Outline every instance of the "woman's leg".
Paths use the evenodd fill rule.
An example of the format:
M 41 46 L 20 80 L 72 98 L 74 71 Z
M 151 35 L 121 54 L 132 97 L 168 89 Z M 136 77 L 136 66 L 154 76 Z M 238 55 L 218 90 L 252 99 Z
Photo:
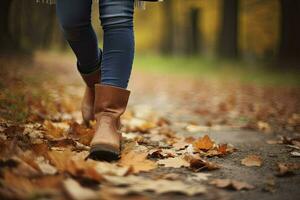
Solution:
M 101 71 L 101 83 L 103 84 L 115 86 L 123 88 L 127 88 L 128 83 L 130 76 L 133 62 L 134 54 L 134 37 L 133 24 L 134 4 L 134 0 L 100 0 L 99 6 L 100 12 L 100 17 L 101 23 L 104 33 L 104 41 L 102 62 Z
M 77 62 L 78 70 L 82 73 L 87 74 L 93 72 L 99 68 L 99 64 L 101 60 L 101 52 L 98 47 L 97 37 L 92 27 L 91 22 L 91 12 L 92 0 L 58 0 L 56 6 L 57 14 L 59 22 L 63 31 L 65 37 L 75 54 L 77 58 Z
M 95 133 L 90 144 L 91 145 L 89 157 L 96 160 L 103 160 L 110 161 L 119 159 L 121 148 L 121 142 L 122 136 L 120 131 L 121 125 L 120 118 L 126 109 L 130 94 L 130 90 L 126 90 L 131 71 L 134 54 L 133 14 L 134 10 L 134 0 L 100 0 L 100 17 L 104 33 L 104 45 L 101 70 L 101 84 L 95 84 L 95 106 L 94 104 L 95 117 L 97 122 L 95 126 Z
M 88 126 L 90 121 L 94 119 L 94 112 L 95 90 L 95 84 L 100 83 L 101 69 L 100 71 L 101 57 L 102 57 L 101 50 L 98 49 L 98 44 L 96 35 L 92 27 L 91 22 L 91 12 L 92 0 L 58 0 L 56 5 L 57 7 L 57 15 L 65 37 L 70 45 L 75 54 L 77 58 L 77 67 L 83 79 L 86 84 L 86 87 L 81 106 L 82 115 L 84 123 Z

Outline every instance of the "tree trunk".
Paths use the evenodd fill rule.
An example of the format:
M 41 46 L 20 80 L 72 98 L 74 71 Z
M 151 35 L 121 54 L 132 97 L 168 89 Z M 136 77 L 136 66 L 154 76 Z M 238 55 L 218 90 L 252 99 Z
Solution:
M 9 18 L 11 7 L 12 0 L 1 0 L 0 3 L 0 11 L 1 15 L 0 20 L 0 46 L 1 44 L 0 49 L 1 51 L 5 50 L 10 47 L 11 44 L 12 46 L 12 39 L 11 34 L 9 28 Z
M 222 21 L 221 28 L 219 33 L 219 37 L 217 49 L 217 53 L 219 57 L 228 58 L 237 58 L 238 54 L 238 14 L 239 0 L 224 0 L 223 2 Z
M 173 53 L 174 45 L 174 27 L 173 8 L 173 2 L 170 0 L 165 0 L 163 4 L 164 21 L 164 25 L 165 29 L 161 47 L 163 53 L 169 54 Z
M 299 62 L 300 60 L 300 1 L 298 0 L 281 0 L 281 11 L 282 15 L 281 26 L 281 37 L 279 47 L 278 57 L 280 61 L 281 61 L 288 62 L 286 61 L 295 62 Z
M 187 34 L 186 35 L 187 51 L 188 54 L 197 54 L 201 52 L 201 48 L 202 40 L 203 38 L 201 33 L 199 30 L 200 24 L 202 20 L 201 19 L 201 9 L 197 8 L 191 8 L 189 13 L 189 17 L 190 27 L 186 29 Z

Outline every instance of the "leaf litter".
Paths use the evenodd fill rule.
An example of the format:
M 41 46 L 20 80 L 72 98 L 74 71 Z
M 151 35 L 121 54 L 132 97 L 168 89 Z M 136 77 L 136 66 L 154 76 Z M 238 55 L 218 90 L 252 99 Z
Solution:
M 25 86 L 20 89 L 15 87 L 15 83 L 6 81 L 8 88 L 17 93 L 24 94 L 29 112 L 25 121 L 19 123 L 0 117 L 0 164 L 1 180 L 0 196 L 6 198 L 28 199 L 30 197 L 61 199 L 69 198 L 74 199 L 98 199 L 106 195 L 125 195 L 133 193 L 140 194 L 151 191 L 156 194 L 179 193 L 189 196 L 208 193 L 205 181 L 220 188 L 228 188 L 236 190 L 249 190 L 255 187 L 246 182 L 229 179 L 210 179 L 214 170 L 222 169 L 222 165 L 214 162 L 238 150 L 229 144 L 218 144 L 205 133 L 225 127 L 235 127 L 255 130 L 268 134 L 283 130 L 288 131 L 299 132 L 300 115 L 294 109 L 296 103 L 290 94 L 294 91 L 286 91 L 286 95 L 280 95 L 281 101 L 273 105 L 265 103 L 266 92 L 270 98 L 278 99 L 277 93 L 272 90 L 264 91 L 253 87 L 237 88 L 227 91 L 248 91 L 238 95 L 233 92 L 222 98 L 209 99 L 213 94 L 203 95 L 193 95 L 191 101 L 202 102 L 196 106 L 184 105 L 179 111 L 192 110 L 190 114 L 204 116 L 206 121 L 202 125 L 192 122 L 174 121 L 163 116 L 148 106 L 135 106 L 132 110 L 128 109 L 124 115 L 122 121 L 124 125 L 122 129 L 124 141 L 122 159 L 115 163 L 97 162 L 84 159 L 88 153 L 90 141 L 93 135 L 93 128 L 88 128 L 78 123 L 78 102 L 82 99 L 78 95 L 77 86 L 70 95 L 66 87 L 55 83 L 41 85 L 41 92 L 48 91 L 51 102 L 41 98 L 35 98 L 31 91 L 32 87 Z M 275 175 L 280 176 L 295 175 L 299 169 L 299 162 L 285 163 L 277 163 Z M 299 143 L 299 135 L 291 137 L 284 136 L 279 140 L 268 141 L 271 144 L 283 144 L 295 150 L 290 154 L 298 157 Z M 249 155 L 241 162 L 247 166 L 262 166 L 262 158 Z M 154 171 L 169 168 L 174 170 L 183 169 L 189 172 L 183 176 L 177 171 L 161 173 L 154 177 L 149 175 Z M 183 136 L 172 126 L 182 128 L 190 133 L 201 133 L 202 137 Z M 227 86 L 211 89 L 214 94 L 221 94 Z M 236 118 L 247 116 L 240 124 L 234 126 Z M 1 104 L 1 114 L 8 111 Z M 206 91 L 205 84 L 199 87 L 204 87 L 202 91 Z M 5 99 L 5 94 L 1 94 L 1 98 Z M 281 116 L 276 118 L 269 116 Z

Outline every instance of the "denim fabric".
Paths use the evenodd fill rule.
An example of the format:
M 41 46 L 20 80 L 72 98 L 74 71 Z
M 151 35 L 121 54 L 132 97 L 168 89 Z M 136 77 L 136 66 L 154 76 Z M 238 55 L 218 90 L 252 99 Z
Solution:
M 76 56 L 78 69 L 82 73 L 88 73 L 92 72 L 98 68 L 101 61 L 101 83 L 115 86 L 125 88 L 127 87 L 131 72 L 134 56 L 134 35 L 133 26 L 134 0 L 99 0 L 99 4 L 100 18 L 103 31 L 103 52 L 99 49 L 96 35 L 91 24 L 91 10 L 92 0 L 58 0 L 56 6 L 58 19 L 65 37 Z

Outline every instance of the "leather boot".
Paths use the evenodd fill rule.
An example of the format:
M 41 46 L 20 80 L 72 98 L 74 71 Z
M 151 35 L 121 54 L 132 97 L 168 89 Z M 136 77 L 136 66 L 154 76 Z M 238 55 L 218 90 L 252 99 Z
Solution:
M 84 74 L 80 73 L 82 78 L 86 84 L 86 86 L 83 98 L 81 105 L 81 109 L 83 121 L 88 127 L 89 125 L 90 120 L 94 120 L 94 110 L 95 90 L 95 84 L 100 82 L 100 75 L 101 77 L 100 66 L 99 69 L 93 72 L 88 74 Z
M 95 134 L 91 142 L 91 146 L 89 158 L 96 160 L 101 160 L 110 161 L 119 159 L 120 155 L 121 147 L 121 140 L 122 136 L 120 130 L 121 126 L 120 121 L 120 116 L 125 112 L 130 94 L 129 90 L 118 87 L 108 85 L 100 84 L 95 84 L 95 90 L 96 94 L 94 107 L 95 111 L 95 117 L 97 122 L 95 129 Z

